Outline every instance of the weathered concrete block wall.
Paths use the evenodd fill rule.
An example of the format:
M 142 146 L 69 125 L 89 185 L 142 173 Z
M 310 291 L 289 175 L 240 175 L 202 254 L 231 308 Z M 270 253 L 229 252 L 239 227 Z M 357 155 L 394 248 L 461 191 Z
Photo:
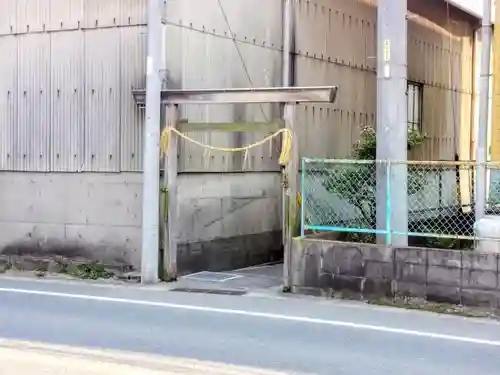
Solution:
M 0 180 L 0 253 L 11 255 L 55 255 L 91 257 L 105 262 L 115 259 L 123 259 L 135 265 L 140 264 L 140 258 L 142 178 L 140 174 L 134 173 L 101 174 L 93 173 L 68 174 L 56 173 L 33 173 L 1 172 Z
M 178 265 L 181 272 L 196 272 L 202 270 L 226 270 L 275 260 L 282 256 L 281 245 L 280 213 L 281 191 L 280 176 L 277 172 L 262 173 L 186 174 L 180 176 L 179 201 L 178 213 L 179 243 Z
M 108 174 L 92 173 L 28 173 L 2 172 L 0 178 L 0 254 L 20 255 L 24 254 L 78 256 L 104 261 L 122 260 L 139 269 L 140 263 L 142 204 L 142 173 L 112 173 Z M 280 181 L 278 173 L 253 173 L 249 174 L 213 174 L 181 175 L 179 179 L 179 250 L 180 272 L 207 267 L 212 268 L 237 266 L 247 261 L 268 259 L 280 245 L 279 220 Z M 262 238 L 256 235 L 263 232 Z
M 500 306 L 499 265 L 500 254 L 485 254 L 469 251 L 446 250 L 422 248 L 396 248 L 374 245 L 338 242 L 320 238 L 298 238 L 294 240 L 292 255 L 292 285 L 296 288 L 307 288 L 322 289 L 330 292 L 346 290 L 361 296 L 408 296 L 425 298 L 432 301 L 471 305 Z

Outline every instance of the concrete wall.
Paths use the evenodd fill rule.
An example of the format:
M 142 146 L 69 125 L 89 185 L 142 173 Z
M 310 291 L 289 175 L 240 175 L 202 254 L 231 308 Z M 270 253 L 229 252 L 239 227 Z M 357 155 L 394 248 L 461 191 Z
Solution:
M 131 89 L 145 87 L 146 21 L 146 0 L 120 0 L 106 1 L 88 0 L 0 0 L 0 50 L 12 58 L 0 60 L 0 247 L 8 246 L 7 251 L 19 251 L 19 243 L 29 243 L 22 249 L 34 249 L 75 248 L 75 241 L 102 258 L 122 257 L 137 266 L 139 261 L 143 115 L 132 100 Z M 179 196 L 182 227 L 180 241 L 191 245 L 180 246 L 179 267 L 190 270 L 240 265 L 242 258 L 251 263 L 271 257 L 279 237 L 278 178 L 279 145 L 259 148 L 250 153 L 251 168 L 243 169 L 243 156 L 231 157 L 223 153 L 208 155 L 199 147 L 180 141 L 179 170 L 194 175 L 180 177 L 191 196 Z M 298 111 L 300 130 L 297 138 L 303 156 L 348 157 L 361 127 L 375 124 L 375 8 L 371 0 L 295 0 L 297 28 L 294 72 L 296 85 L 339 85 L 341 94 L 336 104 L 302 106 Z M 169 0 L 166 4 L 165 80 L 171 88 L 245 87 L 277 86 L 281 84 L 282 40 L 282 1 L 249 0 Z M 468 57 L 470 53 L 470 25 L 461 13 L 451 12 L 446 19 L 443 4 L 425 0 L 409 8 L 419 15 L 411 20 L 409 43 L 411 77 L 426 85 L 427 96 L 424 112 L 425 128 L 433 138 L 423 156 L 449 158 L 453 150 L 449 147 L 454 128 L 442 126 L 450 112 L 444 104 L 461 95 L 468 98 Z M 182 116 L 192 121 L 218 122 L 271 120 L 280 116 L 277 105 L 229 105 L 209 108 L 205 106 L 181 107 Z M 207 144 L 226 147 L 239 147 L 263 138 L 265 133 L 229 134 L 206 132 L 189 135 Z M 450 53 L 445 51 L 450 41 L 463 81 L 457 78 L 457 87 L 449 88 L 444 72 Z M 218 257 L 219 266 L 214 265 L 215 249 L 241 249 L 244 258 Z M 212 181 L 209 190 L 197 190 L 202 181 Z M 247 175 L 233 174 L 244 170 Z
M 141 175 L 136 173 L 106 174 L 89 173 L 81 174 L 56 174 L 4 172 L 0 174 L 0 253 L 9 254 L 52 254 L 72 256 L 95 256 L 98 260 L 106 261 L 122 259 L 136 265 L 139 259 L 142 185 Z
M 0 174 L 0 254 L 20 254 L 82 256 L 107 262 L 122 260 L 136 267 L 140 266 L 142 175 L 138 173 L 101 174 L 97 173 L 71 174 L 27 173 L 4 172 Z M 279 219 L 280 182 L 278 174 L 272 173 L 254 174 L 203 174 L 181 175 L 179 179 L 180 248 L 179 263 L 180 272 L 201 269 L 205 264 L 210 268 L 238 266 L 246 261 L 267 261 L 271 250 L 280 248 Z M 216 238 L 220 239 L 210 247 L 206 243 Z M 256 233 L 264 233 L 260 240 L 253 238 Z M 217 255 L 213 253 L 214 247 L 221 250 Z M 215 259 L 221 260 L 217 265 Z
M 280 175 L 272 172 L 267 173 L 211 174 L 186 174 L 180 176 L 179 197 L 179 253 L 178 266 L 181 273 L 205 270 L 224 270 L 262 263 L 282 258 L 281 245 L 280 216 L 281 189 Z
M 499 262 L 499 255 L 465 251 L 443 250 L 420 248 L 395 248 L 373 245 L 337 242 L 322 238 L 298 238 L 294 240 L 292 255 L 292 285 L 296 290 L 305 289 L 322 290 L 330 293 L 347 291 L 360 297 L 373 296 L 407 296 L 420 297 L 439 302 L 446 302 L 467 305 L 475 305 L 500 307 Z

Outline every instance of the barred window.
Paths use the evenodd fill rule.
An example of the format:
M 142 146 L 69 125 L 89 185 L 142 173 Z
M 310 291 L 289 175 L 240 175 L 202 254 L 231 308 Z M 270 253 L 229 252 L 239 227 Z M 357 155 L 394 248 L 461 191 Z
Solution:
M 419 83 L 409 81 L 407 84 L 407 107 L 408 115 L 407 113 L 408 129 L 411 130 L 418 131 L 422 131 L 422 112 L 423 90 L 423 85 Z

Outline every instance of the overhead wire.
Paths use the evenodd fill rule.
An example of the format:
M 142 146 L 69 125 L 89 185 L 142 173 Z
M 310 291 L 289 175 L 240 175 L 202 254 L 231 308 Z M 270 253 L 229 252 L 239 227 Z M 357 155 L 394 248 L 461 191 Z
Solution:
M 231 38 L 233 42 L 238 55 L 247 78 L 251 86 L 254 87 L 254 84 L 252 79 L 247 65 L 237 41 L 235 35 L 231 26 L 227 15 L 221 0 L 217 0 L 220 9 L 229 32 L 230 32 Z M 269 121 L 263 109 L 262 104 L 259 104 L 259 107 L 263 116 L 266 121 Z
M 224 21 L 229 32 L 234 45 L 243 68 L 250 85 L 255 88 L 255 86 L 248 68 L 247 64 L 236 39 L 236 35 L 233 31 L 228 17 L 221 0 L 217 0 L 218 5 L 224 19 Z M 269 122 L 268 116 L 266 114 L 263 108 L 262 104 L 259 103 L 259 108 L 262 115 L 265 121 L 265 122 Z M 275 150 L 278 150 L 277 146 L 274 144 Z M 270 144 L 271 148 L 273 147 L 273 144 Z

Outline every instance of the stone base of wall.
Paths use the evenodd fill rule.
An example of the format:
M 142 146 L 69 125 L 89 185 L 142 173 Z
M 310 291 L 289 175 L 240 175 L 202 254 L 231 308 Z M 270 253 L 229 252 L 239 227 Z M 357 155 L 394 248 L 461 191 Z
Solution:
M 205 270 L 210 271 L 226 271 L 271 262 L 280 261 L 283 257 L 283 250 L 281 244 L 281 231 L 276 231 L 250 235 L 245 235 L 208 241 L 189 243 L 182 243 L 178 245 L 178 271 L 180 276 Z M 19 271 L 35 271 L 39 270 L 58 273 L 57 266 L 96 263 L 102 264 L 108 270 L 118 276 L 128 274 L 135 267 L 116 255 L 123 251 L 123 249 L 111 249 L 103 245 L 97 247 L 97 245 L 82 244 L 72 241 L 63 241 L 56 239 L 42 241 L 22 241 L 5 246 L 0 252 L 0 273 L 4 270 L 11 267 Z M 159 254 L 160 262 L 162 255 L 160 250 Z
M 209 241 L 190 243 L 186 243 L 178 245 L 178 267 L 179 275 L 183 275 L 198 272 L 205 270 L 210 271 L 226 271 L 276 261 L 283 259 L 283 250 L 281 244 L 281 231 L 269 232 L 216 239 Z
M 355 298 L 390 297 L 404 296 L 423 298 L 430 301 L 475 306 L 500 307 L 499 263 L 499 254 L 424 248 L 394 248 L 385 246 L 338 242 L 322 238 L 306 238 L 294 239 L 292 254 L 292 290 L 310 291 L 315 290 L 322 294 L 333 295 L 340 292 L 346 293 Z
M 204 270 L 211 271 L 223 271 L 251 266 L 280 260 L 283 258 L 282 239 L 281 231 L 268 232 L 223 238 L 216 238 L 211 240 L 185 243 L 178 244 L 178 268 L 179 276 Z M 51 260 L 63 259 L 67 262 L 88 263 L 97 262 L 117 270 L 121 269 L 129 271 L 140 268 L 126 261 L 124 255 L 127 250 L 119 245 L 99 245 L 66 239 L 51 238 L 41 240 L 31 239 L 16 241 L 0 249 L 0 258 L 11 258 L 16 260 L 20 270 L 33 270 L 32 264 L 45 263 Z M 161 249 L 158 254 L 161 260 Z
M 64 258 L 69 260 L 73 260 L 93 262 L 99 262 L 104 264 L 127 265 L 131 267 L 130 263 L 125 260 L 123 255 L 126 250 L 119 245 L 83 243 L 75 240 L 55 238 L 46 238 L 44 239 L 25 239 L 12 242 L 0 249 L 0 255 L 5 256 L 31 258 Z

